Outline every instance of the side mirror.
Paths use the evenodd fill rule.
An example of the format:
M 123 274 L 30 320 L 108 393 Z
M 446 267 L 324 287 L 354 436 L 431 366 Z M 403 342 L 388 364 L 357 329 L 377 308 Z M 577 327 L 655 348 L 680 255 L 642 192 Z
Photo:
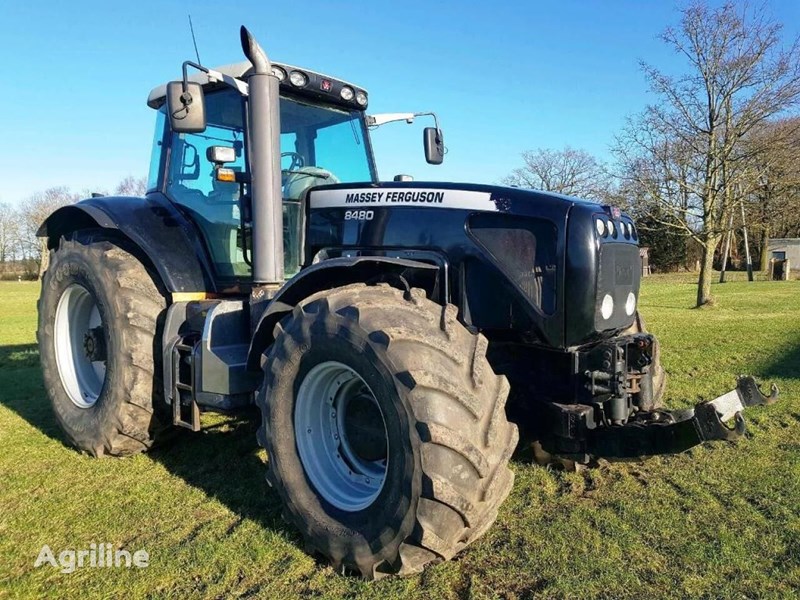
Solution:
M 208 161 L 218 165 L 234 162 L 236 161 L 236 151 L 234 147 L 220 146 L 212 146 L 207 149 L 206 153 Z
M 426 127 L 423 132 L 423 139 L 426 162 L 433 165 L 442 164 L 445 151 L 442 131 L 434 127 Z
M 184 82 L 179 81 L 168 82 L 166 96 L 168 113 L 171 129 L 177 133 L 200 133 L 206 129 L 206 120 L 203 88 L 198 82 L 186 82 L 186 92 L 183 91 Z

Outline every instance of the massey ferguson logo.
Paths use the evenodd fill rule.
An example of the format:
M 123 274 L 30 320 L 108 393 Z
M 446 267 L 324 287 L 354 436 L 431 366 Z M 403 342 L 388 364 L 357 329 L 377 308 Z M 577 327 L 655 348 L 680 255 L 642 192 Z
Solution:
M 345 199 L 345 204 L 358 203 L 426 203 L 442 203 L 444 199 L 444 192 L 424 191 L 387 191 L 385 192 L 361 192 L 347 193 Z
M 370 188 L 321 190 L 311 191 L 309 196 L 310 208 L 315 209 L 338 208 L 353 209 L 360 206 L 369 209 L 409 207 L 407 208 L 447 208 L 468 210 L 491 211 L 507 210 L 505 201 L 492 199 L 491 193 L 472 190 L 411 188 L 413 189 L 383 188 L 375 186 Z

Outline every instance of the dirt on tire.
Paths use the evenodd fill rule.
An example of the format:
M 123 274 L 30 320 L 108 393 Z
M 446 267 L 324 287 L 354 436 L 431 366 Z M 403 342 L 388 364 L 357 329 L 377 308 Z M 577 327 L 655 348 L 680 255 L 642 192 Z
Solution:
M 505 404 L 509 389 L 507 379 L 494 373 L 486 358 L 487 339 L 471 332 L 458 321 L 456 306 L 435 304 L 419 288 L 404 292 L 387 285 L 369 286 L 356 284 L 319 293 L 303 301 L 275 327 L 275 342 L 262 357 L 265 379 L 256 399 L 263 416 L 258 438 L 268 453 L 267 480 L 283 500 L 285 517 L 302 532 L 307 549 L 322 554 L 339 571 L 351 570 L 371 579 L 391 574 L 405 575 L 419 572 L 428 564 L 450 558 L 481 536 L 496 519 L 498 509 L 513 487 L 514 475 L 507 465 L 518 441 L 517 427 L 506 419 Z M 316 491 L 304 473 L 295 442 L 292 414 L 295 396 L 304 374 L 323 360 L 338 360 L 357 372 L 371 386 L 385 416 L 389 451 L 387 475 L 379 496 L 365 509 L 349 513 L 332 506 Z
M 157 434 L 167 427 L 166 406 L 163 400 L 160 348 L 160 330 L 166 303 L 149 272 L 137 258 L 110 240 L 84 233 L 69 239 L 62 239 L 57 249 L 51 252 L 49 266 L 42 279 L 42 289 L 38 304 L 39 322 L 37 333 L 45 385 L 56 417 L 70 444 L 95 456 L 122 456 L 144 451 L 151 447 Z M 107 355 L 105 379 L 96 402 L 88 408 L 79 407 L 71 400 L 62 383 L 55 352 L 55 317 L 62 294 L 72 284 L 79 284 L 92 295 L 103 320 Z

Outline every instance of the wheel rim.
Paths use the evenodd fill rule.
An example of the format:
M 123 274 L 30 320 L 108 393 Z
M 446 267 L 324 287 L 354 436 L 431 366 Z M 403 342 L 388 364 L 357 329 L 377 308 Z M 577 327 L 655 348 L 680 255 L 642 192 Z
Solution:
M 107 358 L 105 351 L 106 337 L 103 323 L 98 306 L 92 294 L 80 284 L 72 284 L 65 290 L 60 299 L 56 311 L 54 333 L 54 341 L 57 366 L 61 382 L 71 401 L 79 408 L 90 408 L 96 403 L 102 389 L 105 378 Z
M 374 502 L 383 487 L 388 467 L 388 438 L 384 417 L 371 389 L 353 369 L 339 362 L 329 361 L 314 366 L 305 377 L 299 388 L 295 405 L 294 420 L 298 452 L 307 477 L 320 495 L 333 506 L 348 512 L 362 510 Z

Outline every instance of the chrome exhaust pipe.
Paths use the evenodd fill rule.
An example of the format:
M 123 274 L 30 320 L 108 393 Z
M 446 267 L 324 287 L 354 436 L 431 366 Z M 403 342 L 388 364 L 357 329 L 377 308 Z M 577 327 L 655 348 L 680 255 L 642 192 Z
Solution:
M 252 206 L 252 258 L 254 283 L 278 289 L 284 282 L 283 220 L 280 159 L 280 134 L 279 79 L 272 74 L 272 65 L 267 55 L 246 27 L 242 26 L 240 32 L 243 53 L 253 66 L 253 73 L 249 76 L 248 123 L 248 150 L 250 166 L 250 191 Z

